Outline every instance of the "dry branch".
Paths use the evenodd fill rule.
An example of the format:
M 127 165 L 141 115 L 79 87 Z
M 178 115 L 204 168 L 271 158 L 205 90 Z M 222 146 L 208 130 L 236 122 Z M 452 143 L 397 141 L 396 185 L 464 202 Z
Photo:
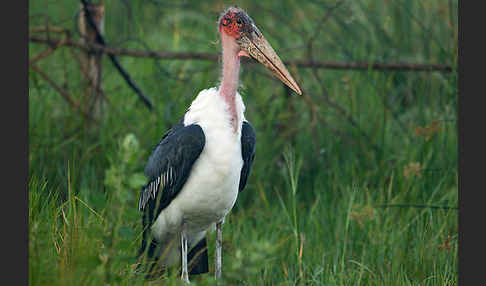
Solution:
M 452 72 L 452 66 L 441 64 L 413 63 L 392 63 L 348 62 L 326 61 L 314 61 L 295 59 L 290 59 L 283 62 L 288 65 L 294 65 L 301 68 L 314 68 L 327 69 L 350 70 L 366 70 L 389 71 L 429 71 Z M 113 48 L 97 44 L 84 44 L 77 41 L 69 40 L 63 45 L 79 48 L 85 50 L 91 50 L 104 53 L 108 55 L 125 56 L 144 58 L 180 60 L 197 60 L 218 61 L 220 54 L 189 52 L 175 52 L 153 51 L 136 50 Z M 29 41 L 33 43 L 40 43 L 44 44 L 55 45 L 62 40 L 58 39 L 29 35 Z
M 73 99 L 67 91 L 60 87 L 45 73 L 40 70 L 35 64 L 31 63 L 29 64 L 32 70 L 33 70 L 58 92 L 75 110 L 79 112 L 88 119 L 93 120 L 94 120 L 92 117 L 81 108 L 79 103 Z
M 36 26 L 38 27 L 33 27 L 29 29 L 29 33 L 44 32 L 49 32 L 62 33 L 66 33 L 70 31 L 68 30 L 60 27 L 54 26 Z
M 53 53 L 57 48 L 61 46 L 66 42 L 67 38 L 68 37 L 63 37 L 56 45 L 52 46 L 50 46 L 29 62 L 29 64 L 33 64 L 42 59 L 47 57 Z
M 135 92 L 151 111 L 153 107 L 149 98 L 144 95 L 140 89 L 131 78 L 129 74 L 122 67 L 117 59 L 114 54 L 107 53 L 108 56 L 125 81 Z M 106 43 L 97 26 L 94 21 L 93 17 L 88 7 L 89 4 L 87 0 L 80 0 L 84 8 L 84 13 L 86 13 L 86 18 L 89 25 L 95 31 L 96 35 L 96 41 L 102 48 L 106 47 Z M 103 48 L 97 52 L 104 53 Z M 90 45 L 90 43 L 86 43 L 86 45 Z
M 383 204 L 381 205 L 376 205 L 373 207 L 380 208 L 388 208 L 392 207 L 403 208 L 428 208 L 433 209 L 452 210 L 458 210 L 458 207 L 446 206 L 435 205 L 415 204 Z
M 101 118 L 105 112 L 103 112 L 105 103 L 105 99 L 102 92 L 98 91 L 103 89 L 101 85 L 102 71 L 102 59 L 103 53 L 84 52 L 80 58 L 81 59 L 80 64 L 86 72 L 83 72 L 83 80 L 88 83 L 84 92 L 84 98 L 85 110 L 89 110 L 92 115 L 96 118 Z M 81 4 L 81 10 L 77 25 L 80 36 L 82 42 L 87 43 L 94 43 L 105 44 L 97 41 L 98 32 L 102 38 L 103 37 L 104 27 L 104 18 L 105 12 L 104 5 L 91 3 L 85 7 L 84 4 Z M 89 10 L 89 14 L 85 12 Z

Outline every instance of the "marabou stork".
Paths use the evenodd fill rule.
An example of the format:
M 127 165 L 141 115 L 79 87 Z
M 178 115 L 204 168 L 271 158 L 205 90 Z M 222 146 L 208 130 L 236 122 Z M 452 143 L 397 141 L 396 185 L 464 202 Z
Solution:
M 278 56 L 251 19 L 242 9 L 231 7 L 222 13 L 218 21 L 219 32 L 222 46 L 222 78 L 219 88 L 212 88 L 201 91 L 192 103 L 182 119 L 165 133 L 149 158 L 145 170 L 149 182 L 142 188 L 139 201 L 139 208 L 143 213 L 143 239 L 139 254 L 146 252 L 148 258 L 159 263 L 163 269 L 182 260 L 181 279 L 189 283 L 189 274 L 208 273 L 208 259 L 206 243 L 206 230 L 217 227 L 215 276 L 221 277 L 221 244 L 222 236 L 221 227 L 225 217 L 234 205 L 238 195 L 245 187 L 255 153 L 255 133 L 253 127 L 244 117 L 245 106 L 240 95 L 237 91 L 241 56 L 252 57 L 272 71 L 275 76 L 297 93 L 301 95 L 301 90 Z M 188 273 L 188 260 L 192 267 Z

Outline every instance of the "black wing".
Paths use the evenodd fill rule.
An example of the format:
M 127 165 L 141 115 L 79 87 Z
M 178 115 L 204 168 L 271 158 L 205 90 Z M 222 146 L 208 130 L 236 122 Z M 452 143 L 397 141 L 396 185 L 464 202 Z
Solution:
M 144 210 L 149 213 L 150 221 L 160 213 L 177 195 L 188 178 L 193 165 L 199 156 L 203 149 L 205 144 L 205 136 L 201 127 L 195 124 L 184 126 L 182 120 L 166 133 L 149 158 L 144 172 L 150 181 L 142 188 L 139 201 L 139 210 Z
M 152 259 L 156 254 L 157 243 L 149 238 L 150 226 L 163 209 L 167 207 L 180 191 L 188 178 L 193 165 L 199 156 L 203 149 L 205 144 L 205 136 L 201 127 L 195 124 L 184 126 L 182 118 L 178 123 L 169 130 L 162 138 L 160 142 L 155 148 L 148 160 L 145 170 L 145 173 L 149 181 L 141 190 L 138 208 L 143 211 L 143 235 L 141 248 L 138 255 L 142 255 L 148 247 L 147 256 Z
M 240 178 L 239 189 L 240 192 L 245 188 L 247 181 L 251 168 L 255 154 L 255 149 L 256 137 L 255 132 L 252 126 L 248 121 L 244 121 L 242 127 L 241 143 L 242 153 L 243 162 L 244 162 L 241 172 Z

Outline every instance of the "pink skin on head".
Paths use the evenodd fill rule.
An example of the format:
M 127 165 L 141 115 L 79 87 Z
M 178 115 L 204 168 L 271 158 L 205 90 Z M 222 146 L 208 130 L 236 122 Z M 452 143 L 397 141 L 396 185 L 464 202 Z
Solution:
M 240 9 L 231 7 L 226 11 L 219 21 L 219 31 L 222 39 L 223 49 L 223 58 L 225 52 L 229 50 L 235 53 L 238 57 L 245 56 L 253 58 L 262 64 L 275 75 L 279 79 L 298 94 L 301 95 L 302 93 L 297 83 L 293 78 L 281 60 L 270 45 L 265 39 L 248 15 Z M 239 49 L 225 49 L 226 44 L 231 43 L 241 45 Z M 223 67 L 224 73 L 226 71 Z
M 253 22 L 246 13 L 237 8 L 229 8 L 219 20 L 219 32 L 221 37 L 223 62 L 221 86 L 220 85 L 219 93 L 229 105 L 233 124 L 237 132 L 237 128 L 238 116 L 236 112 L 235 97 L 237 91 L 240 63 L 240 56 L 252 57 L 262 64 L 267 68 L 278 78 L 285 84 L 299 94 L 302 94 L 301 90 L 269 43 L 265 39 Z
M 236 38 L 240 36 L 241 33 L 236 22 L 234 12 L 229 11 L 220 21 L 219 29 L 222 45 L 222 54 L 223 62 L 221 86 L 220 85 L 219 93 L 225 100 L 228 103 L 232 117 L 232 122 L 235 133 L 238 128 L 237 124 L 238 120 L 238 116 L 236 110 L 235 98 L 238 85 L 240 62 L 240 56 L 250 56 L 244 51 L 242 51 L 236 42 Z M 225 19 L 230 14 L 232 18 L 231 24 L 223 25 L 223 23 L 226 24 Z
M 237 13 L 241 12 L 239 9 L 235 8 L 229 8 L 226 13 L 223 17 L 221 17 L 219 24 L 220 33 L 224 32 L 228 35 L 236 39 L 236 38 L 240 37 L 242 32 L 241 33 L 242 24 L 238 24 L 238 17 Z

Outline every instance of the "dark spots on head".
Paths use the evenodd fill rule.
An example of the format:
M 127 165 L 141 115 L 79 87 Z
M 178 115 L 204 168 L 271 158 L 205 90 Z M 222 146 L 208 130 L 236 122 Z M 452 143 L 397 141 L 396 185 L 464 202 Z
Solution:
M 228 18 L 224 17 L 221 21 L 221 25 L 226 26 L 227 26 L 232 23 L 232 19 L 230 18 Z
M 236 38 L 240 38 L 244 33 L 247 37 L 252 38 L 254 34 L 259 35 L 259 31 L 256 28 L 253 21 L 245 12 L 238 8 L 229 8 L 221 17 L 220 24 L 225 32 L 229 35 Z

